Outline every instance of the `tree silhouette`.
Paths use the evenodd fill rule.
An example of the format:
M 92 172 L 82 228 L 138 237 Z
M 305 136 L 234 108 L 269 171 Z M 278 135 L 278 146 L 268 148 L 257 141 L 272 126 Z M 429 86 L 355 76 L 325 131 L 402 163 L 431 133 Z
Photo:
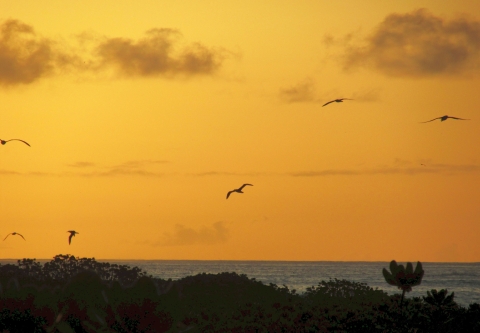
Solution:
M 414 271 L 413 266 L 411 262 L 407 262 L 406 268 L 402 265 L 398 265 L 395 260 L 392 260 L 390 264 L 390 273 L 383 267 L 383 274 L 385 279 L 388 284 L 395 286 L 402 290 L 402 295 L 401 299 L 400 306 L 402 306 L 405 292 L 410 292 L 414 286 L 420 285 L 424 274 L 424 271 L 420 262 L 418 262 Z

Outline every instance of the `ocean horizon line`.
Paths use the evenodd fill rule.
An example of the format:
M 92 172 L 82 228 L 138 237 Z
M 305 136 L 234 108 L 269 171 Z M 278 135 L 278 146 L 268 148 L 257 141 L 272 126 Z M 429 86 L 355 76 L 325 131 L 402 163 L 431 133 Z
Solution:
M 345 263 L 390 263 L 392 260 L 374 260 L 370 261 L 364 260 L 274 260 L 266 259 L 262 260 L 254 259 L 183 259 L 122 259 L 106 258 L 84 257 L 88 259 L 92 258 L 97 261 L 163 261 L 204 262 L 280 262 L 284 263 L 288 262 L 295 263 L 295 262 L 302 263 L 317 263 L 326 262 L 330 263 L 334 262 Z M 419 261 L 423 263 L 448 264 L 480 264 L 480 261 Z M 39 261 L 51 261 L 54 257 L 50 258 L 0 258 L 0 261 L 15 261 L 25 259 L 33 259 Z M 401 260 L 393 259 L 397 262 L 416 262 L 420 260 L 411 261 L 413 260 Z

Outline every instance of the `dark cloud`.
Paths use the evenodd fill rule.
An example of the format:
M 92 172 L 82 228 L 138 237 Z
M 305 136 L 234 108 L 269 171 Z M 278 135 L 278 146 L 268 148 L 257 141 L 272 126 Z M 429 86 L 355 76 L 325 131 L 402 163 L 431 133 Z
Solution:
M 6 20 L 0 27 L 0 84 L 5 85 L 10 85 L 30 83 L 38 79 L 51 73 L 53 66 L 52 64 L 53 58 L 50 42 L 37 36 L 31 26 L 22 23 L 16 20 Z
M 198 43 L 196 43 L 184 48 L 180 51 L 176 51 L 175 47 L 181 34 L 178 31 L 170 29 L 152 29 L 146 32 L 146 37 L 136 41 L 131 39 L 121 38 L 109 38 L 98 45 L 97 52 L 101 59 L 102 66 L 107 67 L 114 66 L 122 75 L 131 77 L 136 76 L 152 76 L 165 75 L 169 76 L 179 74 L 189 75 L 202 74 L 211 74 L 218 70 L 223 59 L 222 53 L 218 51 L 214 51 Z
M 373 68 L 390 76 L 408 76 L 417 77 L 443 74 L 450 75 L 460 75 L 480 71 L 480 21 L 465 16 L 452 19 L 445 19 L 434 15 L 425 9 L 420 9 L 404 14 L 395 13 L 388 15 L 365 41 L 365 46 L 347 46 L 344 61 L 344 69 L 350 69 L 360 67 L 366 67 Z
M 144 38 L 137 40 L 122 38 L 101 38 L 93 33 L 83 33 L 76 36 L 74 41 L 64 41 L 45 38 L 36 33 L 33 27 L 18 20 L 9 19 L 0 24 L 0 86 L 13 86 L 23 84 L 30 84 L 40 79 L 59 73 L 93 74 L 97 75 L 103 70 L 113 69 L 116 74 L 128 77 L 164 76 L 169 77 L 180 74 L 186 76 L 214 74 L 220 67 L 227 53 L 225 50 L 213 50 L 199 43 L 193 43 L 186 46 L 181 46 L 181 35 L 178 31 L 170 29 L 156 29 L 148 30 Z
M 164 232 L 164 239 L 156 244 L 163 246 L 179 246 L 199 244 L 215 244 L 227 241 L 229 235 L 229 231 L 225 225 L 225 222 L 215 222 L 211 227 L 202 227 L 198 230 L 179 224 L 175 224 L 175 229 L 173 233 Z
M 3 22 L 0 26 L 0 85 L 7 86 L 12 86 L 22 84 L 29 84 L 52 74 L 56 68 L 63 68 L 78 60 L 75 56 L 71 56 L 64 52 L 60 51 L 57 44 L 50 40 L 37 35 L 32 27 L 17 20 L 10 19 Z

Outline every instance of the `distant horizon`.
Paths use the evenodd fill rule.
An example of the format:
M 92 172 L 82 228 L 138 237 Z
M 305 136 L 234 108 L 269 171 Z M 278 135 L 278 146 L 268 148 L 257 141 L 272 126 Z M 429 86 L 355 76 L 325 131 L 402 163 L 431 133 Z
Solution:
M 246 260 L 248 259 L 242 260 L 234 259 L 236 260 L 221 259 L 215 260 L 193 259 L 111 259 L 103 259 L 95 258 L 94 261 L 194 261 L 217 262 L 221 261 L 236 262 L 301 262 L 306 263 L 310 262 L 314 263 L 323 262 L 358 263 L 364 262 L 367 263 L 373 263 L 377 262 L 384 263 L 390 263 L 391 260 L 386 261 L 378 260 L 371 261 L 359 260 L 360 261 L 352 260 Z M 472 262 L 466 262 L 457 261 L 459 262 L 447 261 L 420 261 L 422 263 L 432 263 L 447 264 L 451 263 L 460 264 L 480 264 L 480 261 Z M 37 258 L 6 259 L 0 258 L 0 263 L 3 261 L 16 261 L 24 259 L 34 259 L 37 261 L 51 261 L 53 257 L 51 259 Z M 414 263 L 418 262 L 419 260 L 414 261 L 410 260 L 401 260 L 391 259 L 400 264 L 404 262 L 410 262 Z M 91 260 L 91 257 L 80 257 L 80 259 L 86 258 Z

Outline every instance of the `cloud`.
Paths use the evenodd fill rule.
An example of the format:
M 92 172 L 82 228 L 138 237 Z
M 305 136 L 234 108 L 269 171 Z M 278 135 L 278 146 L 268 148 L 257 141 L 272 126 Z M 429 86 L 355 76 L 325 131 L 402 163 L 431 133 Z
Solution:
M 0 84 L 5 85 L 10 85 L 30 83 L 38 79 L 51 73 L 53 68 L 52 62 L 53 56 L 50 42 L 37 36 L 31 26 L 22 23 L 16 20 L 6 20 L 0 27 Z
M 10 170 L 6 170 L 0 169 L 0 175 L 22 175 L 22 173 L 15 171 Z
M 95 166 L 95 164 L 91 162 L 86 162 L 81 161 L 71 164 L 67 164 L 67 166 L 77 168 L 82 168 L 91 167 Z
M 439 174 L 452 174 L 480 172 L 480 165 L 476 164 L 452 164 L 432 163 L 429 161 L 423 161 L 416 163 L 409 161 L 396 159 L 392 166 L 380 166 L 375 168 L 353 169 L 327 169 L 284 173 L 272 172 L 253 172 L 247 173 L 221 172 L 215 171 L 196 173 L 186 173 L 182 175 L 187 176 L 213 177 L 218 176 L 282 176 L 305 177 L 346 176 L 369 175 L 391 175 L 395 174 L 404 175 Z M 35 171 L 27 172 L 21 172 L 10 170 L 0 169 L 0 175 L 25 176 L 53 176 L 57 177 L 66 176 L 95 177 L 131 176 L 158 177 L 177 175 L 180 173 L 163 173 L 149 169 L 155 165 L 169 163 L 169 161 L 161 160 L 139 160 L 135 161 L 130 161 L 115 165 L 101 168 L 90 162 L 76 162 L 67 166 L 77 169 L 83 169 L 94 168 L 93 170 L 83 171 L 51 173 Z
M 58 48 L 58 44 L 50 40 L 37 35 L 32 27 L 17 20 L 10 19 L 3 22 L 0 26 L 0 85 L 5 86 L 11 86 L 23 84 L 29 84 L 49 75 L 53 74 L 56 68 L 64 68 L 79 60 L 74 56 L 69 55 Z
M 137 40 L 125 38 L 117 38 L 101 37 L 97 34 L 84 32 L 75 36 L 74 40 L 67 41 L 48 39 L 37 34 L 33 27 L 18 20 L 10 19 L 0 23 L 0 86 L 14 86 L 24 84 L 31 84 L 43 78 L 49 77 L 59 73 L 70 73 L 99 76 L 101 72 L 111 71 L 119 76 L 128 77 L 154 77 L 158 76 L 171 77 L 178 75 L 190 76 L 199 75 L 212 75 L 218 71 L 228 52 L 225 50 L 208 48 L 200 43 L 182 44 L 180 31 L 170 29 L 152 29 L 146 32 L 145 37 Z
M 195 43 L 175 53 L 175 47 L 181 34 L 176 30 L 163 28 L 165 29 L 152 29 L 146 32 L 146 37 L 136 41 L 131 39 L 123 38 L 108 38 L 97 46 L 97 53 L 101 60 L 102 67 L 115 67 L 119 74 L 129 77 L 142 76 L 156 76 L 160 75 L 171 76 L 177 74 L 191 75 L 204 74 L 212 74 L 218 70 L 223 59 L 222 52 L 211 50 L 199 43 Z
M 179 246 L 199 244 L 215 244 L 227 241 L 229 235 L 229 231 L 226 227 L 224 222 L 219 221 L 214 223 L 211 227 L 206 227 L 204 226 L 197 230 L 180 224 L 176 224 L 174 232 L 172 233 L 165 232 L 163 240 L 156 244 L 162 246 Z
M 338 93 L 331 92 L 322 94 L 321 97 L 315 90 L 315 80 L 308 78 L 303 81 L 289 88 L 280 89 L 279 97 L 282 101 L 289 104 L 296 103 L 319 103 L 323 104 L 334 98 L 339 98 Z M 348 95 L 348 98 L 354 99 L 355 101 L 366 102 L 378 101 L 379 89 L 370 89 L 368 90 L 360 88 L 361 89 Z
M 202 172 L 191 174 L 194 176 L 198 176 L 202 177 L 207 176 L 254 176 L 265 175 L 265 173 L 256 173 L 252 172 L 248 173 L 228 172 L 220 171 L 208 171 L 206 172 Z
M 476 172 L 480 171 L 480 165 L 460 165 L 438 164 L 429 164 L 423 165 L 421 164 L 417 166 L 404 166 L 382 167 L 367 169 L 330 169 L 315 171 L 294 172 L 287 175 L 298 177 L 314 177 L 337 176 L 375 175 L 387 175 L 396 174 L 407 175 L 430 174 L 448 173 L 447 174 L 466 172 Z
M 387 16 L 376 28 L 370 36 L 366 38 L 363 46 L 350 46 L 346 48 L 343 66 L 347 70 L 360 67 L 372 68 L 391 76 L 416 77 L 442 75 L 461 75 L 480 70 L 480 21 L 464 16 L 451 19 L 445 19 L 434 15 L 425 9 L 419 9 L 409 13 L 403 14 L 394 13 Z
M 169 161 L 163 160 L 133 160 L 111 166 L 103 167 L 98 167 L 95 163 L 82 161 L 66 165 L 77 170 L 73 172 L 69 171 L 65 172 L 51 173 L 35 171 L 29 172 L 20 172 L 9 170 L 0 170 L 0 175 L 36 176 L 54 176 L 58 177 L 65 176 L 96 177 L 132 176 L 155 177 L 160 177 L 166 174 L 151 169 L 154 165 L 169 163 Z M 88 169 L 88 171 L 83 171 L 84 169 Z
M 313 79 L 308 78 L 302 82 L 295 85 L 289 88 L 281 89 L 279 95 L 282 100 L 287 103 L 310 102 L 316 102 L 314 87 L 315 85 Z
M 133 175 L 142 176 L 157 177 L 162 176 L 165 174 L 154 171 L 150 171 L 146 169 L 153 165 L 168 163 L 168 161 L 162 160 L 137 160 L 133 161 L 129 161 L 116 165 L 104 168 L 101 170 L 96 170 L 88 172 L 82 172 L 77 174 L 85 177 L 103 177 L 125 175 Z M 80 167 L 84 167 L 93 165 L 93 163 L 85 162 L 78 162 L 75 164 L 69 166 Z

